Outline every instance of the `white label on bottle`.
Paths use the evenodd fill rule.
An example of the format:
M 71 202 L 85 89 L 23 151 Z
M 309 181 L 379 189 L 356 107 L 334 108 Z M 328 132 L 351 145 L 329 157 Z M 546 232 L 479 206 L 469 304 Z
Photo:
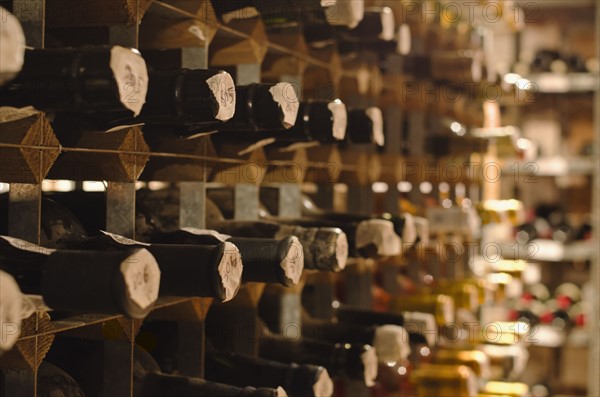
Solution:
M 138 250 L 122 262 L 120 266 L 120 270 L 124 280 L 127 294 L 130 300 L 142 309 L 150 307 L 158 298 L 160 282 L 160 269 L 155 259 L 149 251 L 143 248 Z
M 144 60 L 137 50 L 126 48 L 119 46 L 112 46 L 111 53 L 110 66 L 116 81 L 119 92 L 121 102 L 125 107 L 133 112 L 134 116 L 138 116 L 145 102 L 148 85 L 148 74 L 146 64 Z
M 327 107 L 331 111 L 333 119 L 333 125 L 332 129 L 334 138 L 341 141 L 345 138 L 347 123 L 347 112 L 345 104 L 341 100 L 337 99 L 333 101 L 328 103 Z
M 401 239 L 395 232 L 393 227 L 393 223 L 386 220 L 376 219 L 372 219 L 366 221 L 360 222 L 357 227 L 355 241 L 356 247 L 360 249 L 371 244 L 376 246 L 378 255 L 385 256 L 393 256 L 401 253 L 402 244 Z
M 349 252 L 349 245 L 347 235 L 343 232 L 338 235 L 336 242 L 336 255 L 338 270 L 343 270 L 346 266 L 348 258 Z
M 373 387 L 375 384 L 375 379 L 377 378 L 378 370 L 378 360 L 377 355 L 374 348 L 370 348 L 361 354 L 361 360 L 363 364 L 364 370 L 364 379 L 366 387 Z
M 288 129 L 294 126 L 296 120 L 299 107 L 299 101 L 293 85 L 285 82 L 281 82 L 274 85 L 269 89 L 274 101 L 278 104 L 283 116 L 284 127 Z
M 45 255 L 49 255 L 56 251 L 56 249 L 47 248 L 31 243 L 27 241 L 12 237 L 2 235 L 0 237 L 6 241 L 11 245 L 16 248 L 20 250 L 41 254 Z
M 379 362 L 383 363 L 394 362 L 398 362 L 406 359 L 410 353 L 409 339 L 408 334 L 404 328 L 398 325 L 386 324 L 376 328 L 375 337 L 373 344 L 375 348 Z
M 394 39 L 395 31 L 395 20 L 394 15 L 390 7 L 383 7 L 380 14 L 382 29 L 379 35 L 379 38 L 385 41 L 390 41 Z
M 0 352 L 10 350 L 19 338 L 21 329 L 22 309 L 22 295 L 17 283 L 12 276 L 0 270 Z
M 385 138 L 383 128 L 383 116 L 381 110 L 377 107 L 368 107 L 365 112 L 367 116 L 371 120 L 373 125 L 372 134 L 373 141 L 379 146 L 384 146 L 385 142 Z
M 325 9 L 326 18 L 329 24 L 335 26 L 346 26 L 350 28 L 355 28 L 364 17 L 364 0 L 346 0 L 337 2 L 334 0 L 322 0 L 321 3 Z
M 2 84 L 16 75 L 21 69 L 24 62 L 25 44 L 25 39 L 23 31 L 19 22 L 13 15 L 4 8 L 0 7 L 0 84 Z
M 180 229 L 182 230 L 195 235 L 207 235 L 212 236 L 218 239 L 219 241 L 224 242 L 231 238 L 231 236 L 224 234 L 222 234 L 214 230 L 205 229 L 201 229 L 192 227 L 185 227 Z
M 218 272 L 221 278 L 222 284 L 225 290 L 225 297 L 224 302 L 228 301 L 234 298 L 240 286 L 243 269 L 242 261 L 240 253 L 238 249 L 233 243 L 225 242 L 224 254 L 221 261 L 218 266 Z
M 150 244 L 148 243 L 140 242 L 126 237 L 101 230 L 101 233 L 111 238 L 116 242 L 123 245 L 136 246 L 150 246 Z
M 399 54 L 403 55 L 407 55 L 411 52 L 412 40 L 411 31 L 409 25 L 403 22 L 398 29 L 397 46 L 396 50 Z
M 304 268 L 304 251 L 302 245 L 296 236 L 291 237 L 292 240 L 286 256 L 280 263 L 280 265 L 283 270 L 286 277 L 291 280 L 294 285 L 298 284 Z
M 232 118 L 235 114 L 236 98 L 235 84 L 230 74 L 226 72 L 221 72 L 207 79 L 206 82 L 218 104 L 218 110 L 215 119 L 222 121 L 226 121 Z

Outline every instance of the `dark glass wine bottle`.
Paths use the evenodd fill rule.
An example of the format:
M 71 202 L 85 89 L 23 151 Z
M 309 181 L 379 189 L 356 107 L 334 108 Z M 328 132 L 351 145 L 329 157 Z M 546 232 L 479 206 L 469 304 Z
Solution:
M 25 241 L 6 236 L 0 236 L 0 267 L 16 279 L 24 293 L 42 295 L 46 305 L 55 310 L 105 313 L 109 314 L 122 313 L 132 318 L 142 318 L 150 311 L 158 297 L 160 281 L 160 270 L 154 257 L 145 248 L 131 247 L 119 251 L 83 250 L 52 250 L 29 243 Z
M 215 232 L 190 228 L 186 228 L 171 232 L 154 232 L 151 239 L 152 243 L 175 244 L 216 244 L 225 239 L 233 244 L 239 249 L 244 268 L 242 276 L 243 281 L 279 283 L 285 286 L 293 285 L 298 283 L 304 267 L 303 248 L 297 237 L 293 236 L 287 236 L 281 239 L 261 238 L 233 237 L 225 235 L 218 236 Z
M 274 138 L 277 143 L 284 144 L 303 142 L 333 143 L 340 142 L 345 138 L 347 121 L 346 106 L 339 100 L 338 99 L 328 102 L 301 102 L 298 111 L 294 126 L 287 130 L 268 133 L 262 131 L 251 133 L 246 131 L 242 132 L 225 134 L 218 138 L 225 142 L 229 142 L 234 136 L 236 141 L 247 142 L 256 142 L 261 139 L 270 138 Z
M 148 85 L 148 73 L 145 62 L 137 50 L 116 46 L 98 46 L 92 47 L 53 49 L 34 49 L 25 51 L 25 62 L 21 71 L 17 77 L 1 89 L 1 106 L 31 106 L 43 111 L 62 111 L 92 113 L 96 114 L 104 112 L 125 112 L 133 116 L 138 116 L 145 102 Z
M 375 144 L 379 146 L 384 146 L 385 142 L 383 127 L 383 118 L 381 110 L 376 107 L 371 107 L 366 109 L 353 109 L 348 111 L 348 126 L 346 130 L 347 142 L 354 144 Z
M 328 271 L 339 271 L 345 267 L 348 254 L 348 242 L 346 234 L 340 228 L 330 227 L 303 227 L 278 223 L 274 221 L 229 221 L 224 220 L 211 224 L 212 228 L 228 235 L 252 238 L 283 238 L 287 236 L 296 236 L 303 247 L 304 267 L 310 269 L 316 269 Z
M 240 288 L 243 265 L 239 251 L 233 243 L 225 241 L 212 241 L 210 245 L 186 244 L 150 244 L 134 241 L 105 231 L 102 235 L 88 238 L 84 240 L 71 242 L 61 241 L 62 245 L 71 249 L 98 250 L 110 252 L 119 252 L 127 249 L 132 246 L 145 248 L 156 260 L 160 269 L 161 277 L 160 294 L 164 296 L 191 296 L 212 297 L 221 301 L 228 301 L 234 298 Z
M 220 127 L 220 131 L 280 131 L 289 129 L 294 125 L 298 111 L 299 101 L 295 90 L 292 84 L 283 82 L 274 84 L 253 84 L 242 86 L 236 86 L 235 91 L 236 104 L 234 116 Z
M 400 326 L 391 324 L 375 325 L 361 325 L 313 318 L 305 313 L 302 315 L 302 335 L 305 337 L 337 343 L 348 343 L 370 345 L 374 347 L 380 362 L 398 362 L 407 358 L 410 352 L 409 339 L 408 335 L 404 329 Z
M 372 386 L 377 375 L 377 356 L 374 349 L 368 345 L 341 343 L 333 343 L 301 337 L 292 339 L 281 335 L 266 334 L 260 338 L 259 356 L 272 360 L 287 362 L 295 362 L 299 364 L 308 364 L 324 366 L 333 377 L 345 377 L 364 382 L 368 386 Z
M 140 121 L 150 124 L 185 125 L 190 132 L 203 130 L 208 131 L 217 129 L 226 121 L 233 117 L 236 106 L 236 95 L 234 82 L 230 74 L 221 70 L 185 69 L 150 72 L 146 102 L 140 115 Z
M 321 366 L 306 364 L 288 364 L 270 360 L 230 353 L 212 351 L 207 353 L 205 360 L 205 378 L 211 381 L 231 384 L 240 387 L 250 385 L 254 387 L 266 387 L 275 388 L 282 385 L 290 397 L 325 397 L 333 395 L 333 384 L 326 369 Z

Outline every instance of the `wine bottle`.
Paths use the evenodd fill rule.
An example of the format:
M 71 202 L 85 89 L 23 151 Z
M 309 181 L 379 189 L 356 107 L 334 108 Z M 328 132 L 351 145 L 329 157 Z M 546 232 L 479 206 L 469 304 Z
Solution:
M 236 140 L 244 142 L 254 142 L 269 137 L 274 138 L 277 143 L 284 144 L 303 142 L 335 143 L 343 140 L 346 133 L 347 118 L 345 105 L 338 99 L 328 102 L 323 101 L 307 102 L 300 102 L 298 112 L 294 126 L 287 130 L 274 132 L 269 134 L 262 132 L 250 133 L 246 131 L 235 134 L 229 133 L 221 137 L 223 141 L 231 139 L 234 135 Z
M 0 369 L 0 394 L 4 396 L 32 396 L 36 395 L 39 397 L 84 397 L 84 393 L 76 381 L 66 372 L 52 364 L 42 361 L 37 371 L 37 379 L 34 375 L 34 372 L 29 369 L 7 368 Z M 34 387 L 37 383 L 36 391 L 34 391 Z
M 381 219 L 372 219 L 357 221 L 351 216 L 345 222 L 341 219 L 335 220 L 331 220 L 326 218 L 312 217 L 295 219 L 281 218 L 274 219 L 279 223 L 307 228 L 321 228 L 325 227 L 332 228 L 337 227 L 343 231 L 348 238 L 349 255 L 355 257 L 362 257 L 373 258 L 397 255 L 401 252 L 402 244 L 400 237 L 395 233 L 393 223 L 389 221 Z
M 266 387 L 275 388 L 281 385 L 290 397 L 330 397 L 333 393 L 333 383 L 325 367 L 308 364 L 288 364 L 270 360 L 230 353 L 212 351 L 207 353 L 205 360 L 205 379 L 212 381 L 231 384 L 240 387 L 250 385 L 254 387 Z
M 21 26 L 17 18 L 12 14 L 2 7 L 0 7 L 0 14 L 2 17 L 2 23 L 0 23 L 0 40 L 2 44 L 0 47 L 0 86 L 12 79 L 19 73 L 23 65 L 25 48 L 25 37 Z
M 239 290 L 243 266 L 238 248 L 231 242 L 216 240 L 209 245 L 187 244 L 149 244 L 136 241 L 104 231 L 102 235 L 75 242 L 61 241 L 62 246 L 72 249 L 87 249 L 119 252 L 127 249 L 132 246 L 145 248 L 156 260 L 161 273 L 160 295 L 165 296 L 191 296 L 212 297 L 224 302 L 233 299 Z
M 133 247 L 119 251 L 111 251 L 55 250 L 42 247 L 9 236 L 0 236 L 0 266 L 17 280 L 20 287 L 25 293 L 42 295 L 46 305 L 54 310 L 95 312 L 111 314 L 122 313 L 132 318 L 142 318 L 150 311 L 158 297 L 160 278 L 160 271 L 155 259 L 146 249 Z
M 20 334 L 23 308 L 23 296 L 17 283 L 11 275 L 1 270 L 0 271 L 0 355 L 5 352 L 11 349 L 18 339 Z
M 81 386 L 86 396 L 97 397 L 106 395 L 117 386 L 102 377 L 102 366 L 114 365 L 113 360 L 115 356 L 123 357 L 122 354 L 132 355 L 133 383 L 133 396 L 140 397 L 225 396 L 230 397 L 286 397 L 285 391 L 281 388 L 260 388 L 246 387 L 242 388 L 191 377 L 164 374 L 155 360 L 149 353 L 135 344 L 132 353 L 130 344 L 119 341 L 100 341 L 77 338 L 61 337 L 56 339 L 47 359 L 51 362 L 55 363 L 66 369 Z M 129 395 L 129 386 L 126 391 Z
M 372 107 L 365 109 L 353 109 L 348 111 L 348 126 L 346 130 L 347 138 L 348 143 L 357 144 L 375 144 L 381 147 L 385 145 L 385 140 L 383 128 L 383 118 L 381 110 L 376 107 Z
M 398 362 L 406 359 L 410 353 L 409 337 L 405 330 L 401 326 L 389 324 L 370 326 L 359 325 L 313 318 L 307 314 L 303 312 L 302 321 L 302 335 L 305 337 L 337 343 L 348 343 L 370 345 L 374 348 L 380 362 Z
M 139 119 L 147 124 L 176 124 L 188 126 L 190 132 L 201 130 L 209 131 L 218 129 L 223 123 L 233 117 L 236 106 L 236 95 L 234 82 L 230 74 L 222 70 L 178 69 L 179 70 L 150 71 L 147 98 Z
M 266 388 L 262 387 L 256 388 L 248 386 L 238 387 L 227 384 L 208 381 L 202 379 L 161 373 L 158 365 L 151 355 L 136 345 L 134 352 L 134 396 L 139 397 L 165 397 L 198 396 L 251 397 L 284 397 L 288 395 L 283 388 L 279 386 L 272 388 Z
M 391 8 L 387 7 L 369 7 L 364 10 L 364 14 L 362 20 L 353 29 L 344 29 L 340 31 L 341 35 L 345 38 L 351 38 L 355 40 L 369 40 L 374 41 L 378 39 L 385 41 L 389 41 L 394 40 L 396 32 L 395 31 L 395 19 Z
M 387 312 L 381 312 L 354 307 L 347 305 L 340 305 L 334 311 L 334 316 L 339 323 L 343 323 L 369 326 L 390 324 L 400 326 L 404 328 L 408 334 L 410 343 L 421 344 L 427 344 L 434 347 L 437 337 L 437 328 L 435 320 L 432 314 L 416 312 L 404 312 L 400 314 Z
M 347 122 L 346 106 L 338 99 L 328 102 L 302 102 L 299 107 L 298 114 L 295 124 L 286 134 L 282 134 L 277 138 L 281 141 L 317 141 L 321 143 L 332 143 L 343 140 L 346 134 Z
M 310 269 L 316 269 L 330 271 L 339 271 L 345 267 L 348 254 L 348 242 L 346 234 L 340 229 L 332 227 L 319 228 L 315 227 L 302 227 L 291 225 L 284 225 L 271 221 L 223 221 L 209 225 L 211 228 L 229 235 L 250 238 L 272 238 L 279 239 L 288 236 L 296 236 L 303 248 L 304 267 Z
M 275 84 L 258 84 L 258 83 L 235 87 L 235 112 L 233 117 L 220 126 L 219 131 L 280 131 L 290 129 L 294 124 L 298 114 L 299 100 L 293 86 L 289 83 L 280 82 Z
M 363 382 L 368 386 L 373 386 L 377 373 L 377 356 L 374 349 L 369 345 L 342 343 L 331 343 L 302 337 L 293 339 L 281 335 L 269 334 L 265 332 L 259 342 L 259 356 L 272 360 L 287 362 L 295 362 L 299 364 L 308 364 L 324 366 L 333 377 L 345 377 Z
M 137 50 L 118 46 L 107 47 L 99 46 L 95 47 L 52 49 L 35 49 L 26 51 L 24 65 L 18 76 L 1 90 L 3 106 L 8 105 L 20 107 L 31 105 L 42 111 L 63 111 L 92 113 L 124 111 L 133 116 L 139 115 L 146 98 L 148 75 L 145 62 Z
M 397 215 L 389 213 L 384 213 L 377 215 L 359 214 L 355 214 L 325 210 L 319 208 L 309 196 L 303 194 L 301 203 L 303 216 L 308 218 L 325 219 L 333 221 L 337 221 L 346 222 L 350 221 L 357 222 L 367 221 L 373 219 L 381 219 L 392 222 L 394 231 L 401 239 L 403 246 L 408 247 L 415 243 L 417 239 L 417 228 L 415 218 L 410 214 Z
M 152 243 L 173 244 L 211 244 L 220 243 L 222 239 L 228 241 L 237 247 L 240 253 L 244 268 L 242 276 L 243 281 L 275 283 L 280 283 L 285 286 L 296 285 L 299 281 L 304 267 L 303 248 L 297 237 L 293 236 L 287 236 L 280 239 L 233 237 L 225 235 L 220 235 L 213 231 L 190 228 L 186 228 L 171 232 L 154 232 L 151 239 Z

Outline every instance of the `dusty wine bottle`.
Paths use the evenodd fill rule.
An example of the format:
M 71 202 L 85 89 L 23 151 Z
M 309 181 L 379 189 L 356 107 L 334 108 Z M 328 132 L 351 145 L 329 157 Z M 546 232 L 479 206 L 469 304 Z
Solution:
M 310 269 L 317 269 L 327 271 L 339 271 L 345 267 L 348 254 L 348 242 L 346 234 L 340 229 L 331 227 L 323 228 L 312 227 L 308 228 L 291 225 L 280 224 L 272 221 L 227 221 L 223 220 L 211 225 L 212 228 L 228 235 L 252 238 L 271 238 L 280 239 L 289 236 L 296 236 L 303 248 L 304 267 Z
M 355 257 L 381 257 L 397 255 L 401 252 L 402 244 L 400 237 L 394 232 L 394 224 L 388 220 L 380 219 L 370 219 L 357 221 L 350 216 L 346 221 L 341 218 L 334 220 L 323 217 L 309 217 L 296 219 L 276 218 L 277 222 L 293 226 L 300 226 L 304 228 L 340 228 L 348 237 L 349 255 Z
M 16 78 L 2 88 L 2 104 L 20 107 L 31 106 L 43 111 L 63 111 L 92 113 L 125 111 L 134 116 L 139 115 L 146 98 L 148 79 L 148 74 L 145 62 L 137 50 L 118 46 L 98 46 L 94 47 L 54 49 L 34 49 L 25 51 L 25 60 L 22 70 Z
M 410 352 L 409 338 L 405 329 L 400 326 L 392 324 L 374 325 L 359 325 L 313 318 L 305 313 L 302 315 L 302 336 L 337 343 L 349 343 L 370 345 L 374 348 L 380 362 L 384 363 L 393 362 L 398 362 L 407 359 Z
M 308 364 L 288 364 L 270 360 L 231 353 L 226 353 L 214 351 L 207 353 L 205 361 L 205 379 L 212 381 L 231 384 L 240 387 L 250 385 L 254 387 L 266 387 L 275 388 L 281 385 L 286 391 L 290 397 L 330 397 L 333 393 L 333 383 L 325 367 Z
M 217 241 L 210 245 L 170 244 L 149 244 L 140 242 L 107 232 L 103 232 L 100 236 L 91 237 L 85 240 L 70 242 L 62 242 L 63 246 L 70 248 L 99 250 L 119 252 L 133 246 L 145 248 L 155 258 L 161 273 L 160 294 L 164 296 L 189 296 L 212 297 L 224 302 L 233 299 L 239 290 L 243 268 L 242 262 L 239 251 L 235 245 L 229 242 Z
M 305 364 L 319 365 L 325 367 L 333 377 L 345 377 L 363 382 L 368 386 L 372 386 L 377 375 L 377 356 L 374 349 L 368 345 L 355 345 L 347 343 L 331 343 L 302 337 L 292 339 L 279 335 L 270 334 L 261 337 L 259 347 L 259 356 L 272 360 Z
M 245 385 L 240 387 L 222 383 L 218 383 L 202 379 L 183 376 L 165 374 L 160 372 L 160 368 L 151 355 L 136 345 L 134 352 L 134 383 L 133 387 L 134 391 L 133 395 L 137 397 L 171 397 L 194 396 L 203 396 L 210 397 L 214 396 L 233 397 L 287 397 L 286 391 L 278 385 L 272 388 L 262 387 L 257 388 Z
M 216 130 L 224 122 L 232 118 L 235 111 L 236 95 L 234 82 L 230 74 L 222 70 L 184 69 L 150 72 L 146 102 L 140 114 L 140 120 L 148 124 L 180 124 L 194 127 L 191 131 L 204 130 Z
M 244 268 L 242 276 L 243 281 L 279 283 L 285 286 L 294 285 L 298 283 L 304 267 L 303 248 L 297 237 L 289 236 L 280 239 L 233 237 L 220 234 L 215 231 L 191 228 L 185 228 L 172 232 L 155 232 L 150 240 L 154 243 L 179 244 L 215 244 L 225 240 L 233 244 L 239 249 Z
M 280 131 L 289 129 L 293 126 L 297 117 L 299 102 L 296 92 L 292 84 L 282 82 L 274 84 L 258 84 L 258 83 L 235 87 L 235 115 L 218 129 L 224 131 Z
M 122 313 L 132 318 L 142 318 L 150 311 L 158 297 L 160 281 L 160 271 L 155 259 L 146 249 L 133 247 L 119 251 L 111 251 L 55 250 L 42 247 L 9 236 L 0 236 L 0 263 L 3 269 L 15 277 L 21 289 L 26 293 L 42 295 L 46 305 L 52 309 L 66 311 L 108 313 L 106 314 Z
M 381 312 L 354 307 L 347 305 L 339 305 L 334 311 L 334 317 L 339 323 L 343 323 L 372 326 L 390 324 L 401 326 L 405 329 L 409 336 L 410 342 L 420 344 L 425 343 L 434 347 L 438 333 L 435 318 L 432 314 L 415 312 L 392 313 L 388 312 Z

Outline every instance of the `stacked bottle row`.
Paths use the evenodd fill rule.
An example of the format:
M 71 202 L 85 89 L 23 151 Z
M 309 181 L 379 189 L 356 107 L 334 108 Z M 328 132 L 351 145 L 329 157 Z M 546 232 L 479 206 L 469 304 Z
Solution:
M 233 300 L 241 282 L 254 281 L 291 286 L 300 282 L 302 267 L 337 272 L 345 267 L 347 256 L 380 259 L 414 251 L 420 241 L 427 241 L 429 233 L 415 227 L 415 217 L 386 214 L 366 216 L 320 210 L 306 196 L 302 219 L 274 218 L 265 211 L 259 221 L 226 220 L 215 203 L 208 202 L 210 230 L 160 230 L 161 221 L 142 200 L 138 205 L 138 242 L 102 232 L 101 195 L 74 192 L 51 195 L 43 201 L 42 228 L 46 249 L 3 236 L 2 269 L 12 275 L 25 294 L 41 294 L 46 304 L 55 311 L 121 313 L 136 318 L 145 317 L 159 296 L 205 296 L 220 301 Z M 330 304 L 333 309 L 330 317 L 320 319 L 310 312 L 311 288 L 304 288 L 301 299 L 306 302 L 301 319 L 299 335 L 280 334 L 282 321 L 274 310 L 260 310 L 259 359 L 228 353 L 213 322 L 207 318 L 206 380 L 232 383 L 222 366 L 238 371 L 246 365 L 259 366 L 261 374 L 268 373 L 268 379 L 257 377 L 239 379 L 238 386 L 282 386 L 289 395 L 304 395 L 308 384 L 321 395 L 341 394 L 350 379 L 372 388 L 371 393 L 416 393 L 420 395 L 433 395 L 444 389 L 466 397 L 499 385 L 486 380 L 505 376 L 492 371 L 491 363 L 514 361 L 509 370 L 520 372 L 527 352 L 510 345 L 523 336 L 519 323 L 497 323 L 501 338 L 491 337 L 489 326 L 483 331 L 471 329 L 479 308 L 489 303 L 494 281 L 486 283 L 476 279 L 448 282 L 442 279 L 429 280 L 428 286 L 395 296 L 391 295 L 378 304 L 378 311 L 346 305 L 343 278 L 336 297 Z M 166 373 L 173 371 L 174 351 L 145 344 L 159 364 L 150 365 L 152 377 L 139 375 L 140 390 L 150 386 L 178 390 L 210 390 L 211 384 L 176 376 L 155 374 L 157 365 Z M 185 343 L 162 322 L 148 321 L 144 328 L 145 335 L 160 335 L 161 344 L 169 346 Z M 299 382 L 291 382 L 289 376 L 275 377 L 279 370 L 263 368 L 284 365 L 260 360 L 296 363 L 290 367 L 281 367 L 281 373 L 299 373 L 312 379 L 299 392 Z M 5 322 L 24 317 L 17 308 L 22 300 L 20 293 L 14 292 L 3 304 L 10 316 Z M 71 361 L 53 361 L 67 371 L 79 381 L 82 377 Z M 60 203 L 85 203 L 74 208 L 75 216 Z M 134 359 L 150 364 L 140 349 Z M 101 211 L 90 216 L 90 207 Z M 97 349 L 97 346 L 85 346 L 78 349 Z M 73 273 L 78 275 L 78 283 L 73 283 Z M 226 211 L 226 205 L 221 200 L 218 205 Z M 335 388 L 328 377 L 337 379 Z M 460 333 L 471 332 L 466 340 Z M 274 301 L 273 294 L 262 299 Z M 500 385 L 509 388 L 523 385 Z

